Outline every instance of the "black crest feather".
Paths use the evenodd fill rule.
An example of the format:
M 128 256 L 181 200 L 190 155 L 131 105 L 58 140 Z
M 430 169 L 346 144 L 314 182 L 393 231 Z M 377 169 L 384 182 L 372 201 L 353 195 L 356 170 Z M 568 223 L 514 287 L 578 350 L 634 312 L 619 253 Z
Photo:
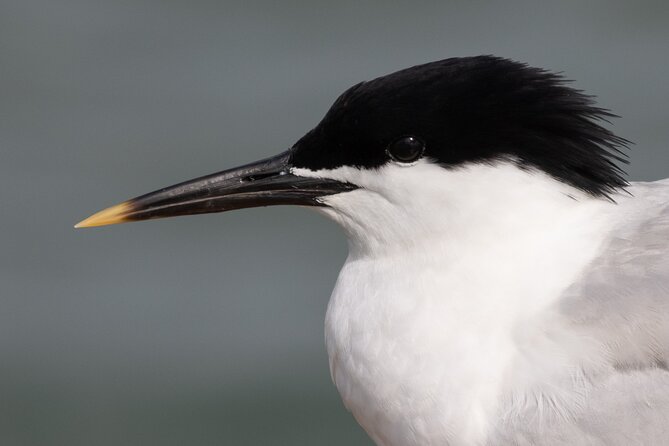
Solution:
M 600 124 L 615 115 L 594 105 L 593 98 L 574 88 L 560 75 L 507 59 L 491 56 L 452 58 L 412 67 L 353 86 L 337 99 L 319 125 L 301 139 L 294 147 L 293 162 L 297 166 L 313 169 L 330 169 L 345 165 L 374 168 L 389 161 L 384 149 L 401 135 L 415 135 L 427 143 L 425 155 L 447 166 L 455 166 L 470 162 L 487 162 L 502 158 L 515 160 L 523 167 L 540 169 L 557 179 L 594 195 L 605 196 L 627 184 L 618 163 L 627 162 L 623 149 L 629 144 Z

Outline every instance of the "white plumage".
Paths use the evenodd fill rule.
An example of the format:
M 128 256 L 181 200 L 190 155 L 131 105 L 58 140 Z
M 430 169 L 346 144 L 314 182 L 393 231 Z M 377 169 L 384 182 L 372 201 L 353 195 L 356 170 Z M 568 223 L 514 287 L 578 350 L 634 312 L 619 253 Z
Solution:
M 332 376 L 347 407 L 379 446 L 424 445 L 657 445 L 669 443 L 669 374 L 665 368 L 669 357 L 669 257 L 665 251 L 669 237 L 669 181 L 635 184 L 610 199 L 593 197 L 533 169 L 522 169 L 512 160 L 447 169 L 423 159 L 413 166 L 393 163 L 371 170 L 348 167 L 317 171 L 294 169 L 295 175 L 337 179 L 361 186 L 355 191 L 323 198 L 329 207 L 319 208 L 347 230 L 351 252 L 341 271 L 326 314 L 326 337 Z
M 348 234 L 350 252 L 329 303 L 325 328 L 332 377 L 346 405 L 379 446 L 586 446 L 669 445 L 669 181 L 627 184 L 619 167 L 627 142 L 599 124 L 613 115 L 579 91 L 567 86 L 561 76 L 493 55 L 447 59 L 416 66 L 352 86 L 336 100 L 321 122 L 285 152 L 276 156 L 155 191 L 97 213 L 77 225 L 82 227 L 280 204 L 314 206 L 340 224 Z

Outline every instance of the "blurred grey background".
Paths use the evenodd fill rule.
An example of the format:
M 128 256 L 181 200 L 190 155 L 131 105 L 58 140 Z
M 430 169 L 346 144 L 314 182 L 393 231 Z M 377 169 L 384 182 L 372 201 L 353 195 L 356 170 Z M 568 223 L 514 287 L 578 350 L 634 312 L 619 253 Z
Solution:
M 273 208 L 75 231 L 71 225 L 101 208 L 156 188 L 283 151 L 319 120 L 337 94 L 354 83 L 415 64 L 452 56 L 494 53 L 565 73 L 579 87 L 599 97 L 599 103 L 624 117 L 612 123 L 616 133 L 635 142 L 628 171 L 633 180 L 651 180 L 669 176 L 669 85 L 669 5 L 666 1 L 456 2 L 236 2 L 193 0 L 1 0 L 0 5 L 0 359 L 0 445 L 368 445 L 372 444 L 344 409 L 330 381 L 321 327 L 329 294 L 347 250 L 344 237 L 335 225 L 304 208 Z

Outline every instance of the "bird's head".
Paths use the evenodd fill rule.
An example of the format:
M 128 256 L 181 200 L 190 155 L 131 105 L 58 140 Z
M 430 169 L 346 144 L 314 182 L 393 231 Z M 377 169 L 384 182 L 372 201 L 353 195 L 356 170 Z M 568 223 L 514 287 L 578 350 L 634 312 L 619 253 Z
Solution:
M 451 216 L 462 212 L 464 207 L 484 207 L 495 201 L 507 204 L 528 199 L 528 194 L 555 193 L 568 199 L 583 197 L 606 198 L 626 184 L 616 163 L 624 160 L 620 150 L 626 143 L 597 123 L 613 115 L 594 105 L 590 97 L 566 85 L 561 76 L 500 57 L 481 56 L 449 59 L 416 66 L 351 87 L 336 100 L 321 122 L 287 151 L 268 159 L 185 182 L 135 198 L 97 213 L 76 226 L 83 227 L 281 204 L 316 206 L 340 222 L 354 239 L 364 237 L 382 242 L 383 234 L 400 239 L 421 225 L 430 230 L 439 230 Z

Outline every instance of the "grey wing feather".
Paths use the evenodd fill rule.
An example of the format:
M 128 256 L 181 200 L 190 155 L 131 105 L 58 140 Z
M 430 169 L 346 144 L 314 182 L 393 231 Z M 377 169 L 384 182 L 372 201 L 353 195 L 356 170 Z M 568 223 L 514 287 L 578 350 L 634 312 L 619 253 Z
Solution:
M 587 404 L 579 410 L 578 416 L 556 422 L 540 422 L 528 415 L 530 422 L 508 425 L 498 430 L 493 437 L 489 439 L 486 446 L 665 446 L 669 444 L 669 373 L 656 367 L 643 370 L 628 370 L 610 374 L 594 386 L 590 391 Z
M 565 292 L 557 311 L 568 333 L 577 333 L 585 342 L 597 346 L 582 348 L 593 356 L 581 361 L 580 368 L 587 383 L 583 388 L 584 398 L 568 410 L 570 416 L 551 423 L 526 412 L 520 419 L 528 422 L 520 422 L 499 430 L 489 445 L 595 445 L 600 446 L 669 445 L 669 180 L 633 184 L 630 188 L 631 198 L 620 200 L 619 209 L 622 221 L 587 272 Z
M 622 226 L 613 232 L 610 240 L 600 256 L 595 260 L 585 276 L 569 289 L 561 303 L 561 310 L 576 328 L 584 330 L 604 344 L 616 369 L 625 370 L 659 367 L 666 369 L 669 362 L 669 180 L 660 182 L 636 184 L 631 187 L 632 198 L 621 204 L 624 217 Z

